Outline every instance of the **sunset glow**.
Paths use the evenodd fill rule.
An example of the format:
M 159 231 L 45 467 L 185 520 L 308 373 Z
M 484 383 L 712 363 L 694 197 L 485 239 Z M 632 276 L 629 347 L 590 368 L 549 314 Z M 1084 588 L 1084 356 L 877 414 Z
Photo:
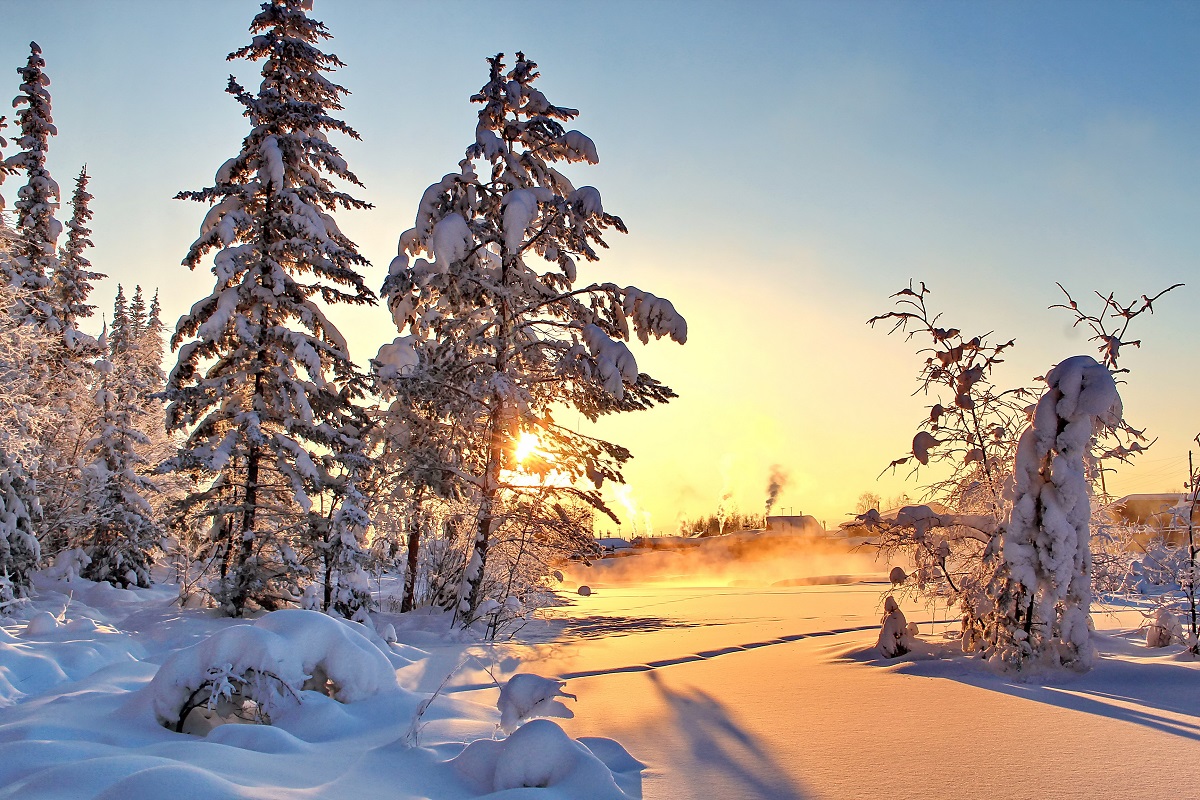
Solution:
M 514 452 L 514 457 L 518 464 L 522 463 L 532 456 L 536 455 L 543 459 L 548 459 L 550 455 L 539 449 L 540 441 L 538 437 L 535 433 L 528 431 L 522 431 L 519 436 Z
M 202 800 L 837 800 L 1200 797 L 1195 770 L 1200 718 L 1200 4 L 1193 0 L 637 0 L 486 2 L 482 0 L 0 0 L 0 799 L 194 798 Z
M 742 13 L 735 4 L 617 3 L 559 9 L 532 29 L 509 16 L 463 29 L 455 5 L 364 2 L 322 5 L 319 13 L 336 37 L 330 47 L 348 63 L 336 79 L 352 90 L 344 116 L 364 137 L 344 150 L 376 209 L 339 215 L 339 223 L 375 266 L 365 270 L 368 286 L 380 288 L 400 232 L 411 224 L 423 189 L 454 166 L 471 140 L 484 54 L 522 48 L 541 63 L 547 88 L 582 109 L 578 127 L 597 141 L 599 165 L 570 164 L 570 179 L 597 187 L 631 232 L 610 237 L 599 266 L 579 265 L 582 278 L 642 286 L 669 298 L 690 323 L 689 344 L 630 344 L 639 366 L 681 396 L 655 412 L 617 415 L 595 429 L 634 452 L 626 476 L 658 530 L 670 533 L 679 517 L 713 512 L 722 495 L 721 460 L 730 459 L 732 500 L 744 511 L 761 507 L 770 464 L 781 464 L 794 477 L 777 502 L 835 524 L 848 518 L 860 493 L 916 494 L 916 483 L 878 473 L 909 448 L 910 428 L 932 404 L 912 394 L 920 361 L 904 342 L 865 325 L 910 278 L 927 281 L 949 324 L 1018 341 L 1000 377 L 1008 386 L 1026 382 L 1062 358 L 1095 349 L 1052 304 L 1060 301 L 1056 279 L 1086 299 L 1094 289 L 1132 297 L 1192 278 L 1195 271 L 1198 166 L 1193 5 L 1104 3 L 1096 14 L 1075 14 L 1070 3 L 1032 9 L 1007 3 L 885 4 L 775 3 Z M 241 119 L 222 89 L 230 69 L 254 86 L 254 72 L 223 57 L 241 44 L 243 29 L 228 19 L 257 4 L 175 4 L 168 13 L 152 3 L 123 4 L 118 14 L 97 3 L 48 2 L 5 5 L 0 46 L 12 62 L 36 35 L 53 69 L 57 136 L 49 158 L 60 181 L 86 161 L 94 178 L 96 263 L 109 275 L 97 292 L 111 297 L 117 283 L 164 287 L 164 316 L 171 325 L 212 278 L 178 266 L 202 211 L 170 198 L 181 189 L 205 185 L 242 135 Z M 1163 299 L 1139 330 L 1143 348 L 1130 351 L 1126 408 L 1156 442 L 1150 454 L 1114 475 L 1115 491 L 1160 491 L 1179 482 L 1196 423 L 1182 397 L 1200 395 L 1200 372 L 1185 368 L 1197 287 L 1190 285 Z M 136 38 L 147 96 L 186 97 L 147 115 L 102 99 L 127 68 L 103 44 Z M 360 366 L 395 333 L 386 307 L 331 310 Z M 700 74 L 725 105 L 721 125 L 699 122 L 688 87 Z M 418 37 L 394 48 L 394 29 L 455 30 L 460 57 L 444 59 L 438 37 Z M 131 140 L 167 169 L 126 169 Z M 712 53 L 740 53 L 727 68 L 712 71 Z M 65 135 L 83 128 L 110 131 L 100 139 Z

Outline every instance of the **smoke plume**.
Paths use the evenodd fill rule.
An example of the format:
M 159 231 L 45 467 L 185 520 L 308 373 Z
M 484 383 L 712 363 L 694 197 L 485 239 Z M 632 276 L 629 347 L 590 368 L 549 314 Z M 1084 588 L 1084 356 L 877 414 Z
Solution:
M 769 515 L 778 498 L 779 494 L 787 486 L 789 479 L 789 474 L 784 468 L 777 464 L 770 466 L 768 481 L 764 516 Z
M 722 486 L 721 495 L 716 513 L 719 523 L 719 530 L 722 535 L 725 531 L 725 526 L 729 516 L 729 510 L 727 505 L 734 495 L 731 486 L 731 475 L 733 460 L 732 454 L 726 454 L 722 459 L 721 464 Z

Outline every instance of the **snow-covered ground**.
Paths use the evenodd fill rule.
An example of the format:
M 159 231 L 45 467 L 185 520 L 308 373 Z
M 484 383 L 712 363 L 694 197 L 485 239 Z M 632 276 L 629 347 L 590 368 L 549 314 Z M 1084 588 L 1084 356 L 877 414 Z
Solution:
M 312 691 L 273 716 L 273 726 L 224 724 L 204 737 L 170 731 L 156 720 L 151 678 L 173 654 L 239 622 L 172 606 L 172 586 L 130 592 L 96 584 L 41 581 L 36 606 L 4 620 L 0 639 L 0 798 L 174 797 L 185 798 L 466 798 L 524 784 L 551 783 L 551 789 L 507 789 L 500 797 L 792 798 L 1157 797 L 1170 785 L 1190 769 L 1200 738 L 1196 664 L 1178 658 L 1178 648 L 1148 651 L 1136 631 L 1143 617 L 1136 609 L 1095 613 L 1102 656 L 1089 674 L 1052 683 L 1021 683 L 993 675 L 943 639 L 945 612 L 901 604 L 923 634 L 914 654 L 886 663 L 873 651 L 886 585 L 883 565 L 832 547 L 808 551 L 794 558 L 656 553 L 602 561 L 568 571 L 563 594 L 570 602 L 520 630 L 514 640 L 490 646 L 446 637 L 443 617 L 383 616 L 378 627 L 397 626 L 399 644 L 345 630 L 387 654 L 399 684 L 346 704 Z M 549 699 L 532 714 L 557 718 L 529 723 L 507 738 L 500 728 L 499 687 L 520 672 L 564 679 L 571 720 Z M 507 724 L 548 685 L 527 681 L 509 690 Z M 286 637 L 294 622 L 273 627 Z

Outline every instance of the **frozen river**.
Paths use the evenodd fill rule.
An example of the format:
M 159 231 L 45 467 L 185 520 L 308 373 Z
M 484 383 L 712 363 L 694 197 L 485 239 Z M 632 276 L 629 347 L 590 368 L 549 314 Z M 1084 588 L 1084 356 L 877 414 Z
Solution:
M 768 587 L 671 584 L 597 585 L 593 593 L 560 610 L 562 628 L 547 644 L 504 648 L 492 671 L 526 671 L 566 678 L 576 718 L 562 723 L 570 735 L 614 738 L 645 765 L 641 785 L 645 798 L 963 798 L 1156 797 L 1159 791 L 1146 784 L 1148 757 L 1161 764 L 1191 764 L 1200 745 L 1200 708 L 1194 664 L 1182 664 L 1115 634 L 1101 638 L 1107 656 L 1091 674 L 1054 686 L 1018 683 L 990 675 L 978 662 L 932 655 L 918 661 L 880 662 L 871 650 L 887 584 L 878 579 L 854 582 Z M 911 610 L 936 655 L 946 623 L 929 624 L 930 610 Z M 1138 625 L 1128 612 L 1123 617 L 1097 614 L 1098 627 L 1117 631 Z M 491 703 L 495 691 L 483 689 L 465 693 Z

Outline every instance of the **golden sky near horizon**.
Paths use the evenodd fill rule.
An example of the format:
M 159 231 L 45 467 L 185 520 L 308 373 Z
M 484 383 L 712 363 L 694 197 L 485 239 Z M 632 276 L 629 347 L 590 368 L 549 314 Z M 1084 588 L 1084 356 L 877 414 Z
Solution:
M 949 324 L 1019 343 L 996 384 L 1023 385 L 1063 357 L 1096 351 L 1059 310 L 1058 280 L 1080 297 L 1111 289 L 1125 300 L 1194 278 L 1200 245 L 1200 48 L 1194 47 L 1200 12 L 1195 4 L 1052 4 L 673 3 L 529 4 L 537 26 L 520 16 L 464 25 L 489 5 L 317 1 L 314 13 L 335 35 L 328 47 L 348 64 L 334 78 L 351 90 L 343 116 L 364 139 L 338 142 L 376 210 L 338 215 L 340 225 L 373 263 L 366 282 L 377 289 L 424 188 L 455 167 L 473 136 L 475 109 L 467 99 L 486 79 L 485 55 L 523 49 L 541 64 L 540 87 L 552 102 L 581 109 L 577 127 L 595 140 L 602 163 L 571 173 L 579 184 L 592 184 L 630 227 L 580 279 L 614 280 L 669 298 L 689 321 L 689 342 L 631 345 L 642 369 L 679 391 L 680 398 L 657 410 L 605 420 L 597 431 L 633 450 L 627 497 L 656 532 L 674 533 L 680 517 L 713 513 L 727 491 L 740 511 L 760 512 L 772 464 L 791 476 L 776 507 L 838 524 L 863 492 L 920 495 L 917 483 L 878 473 L 907 450 L 928 401 L 912 395 L 920 360 L 902 339 L 866 325 L 910 279 L 927 281 Z M 1 0 L 0 63 L 23 64 L 32 37 L 44 50 L 59 134 L 51 144 L 50 169 L 64 186 L 85 161 L 93 175 L 95 267 L 109 275 L 92 299 L 108 309 L 118 283 L 161 288 L 168 323 L 211 290 L 212 276 L 179 267 L 205 209 L 170 198 L 179 190 L 201 188 L 238 148 L 247 124 L 223 89 L 230 70 L 253 85 L 253 68 L 223 58 L 243 43 L 257 2 L 87 4 Z M 1182 483 L 1190 440 L 1200 429 L 1196 282 L 1165 297 L 1132 331 L 1146 346 L 1127 352 L 1126 416 L 1160 441 L 1110 485 L 1115 492 L 1168 490 Z M 385 308 L 332 311 L 361 365 L 396 334 Z

